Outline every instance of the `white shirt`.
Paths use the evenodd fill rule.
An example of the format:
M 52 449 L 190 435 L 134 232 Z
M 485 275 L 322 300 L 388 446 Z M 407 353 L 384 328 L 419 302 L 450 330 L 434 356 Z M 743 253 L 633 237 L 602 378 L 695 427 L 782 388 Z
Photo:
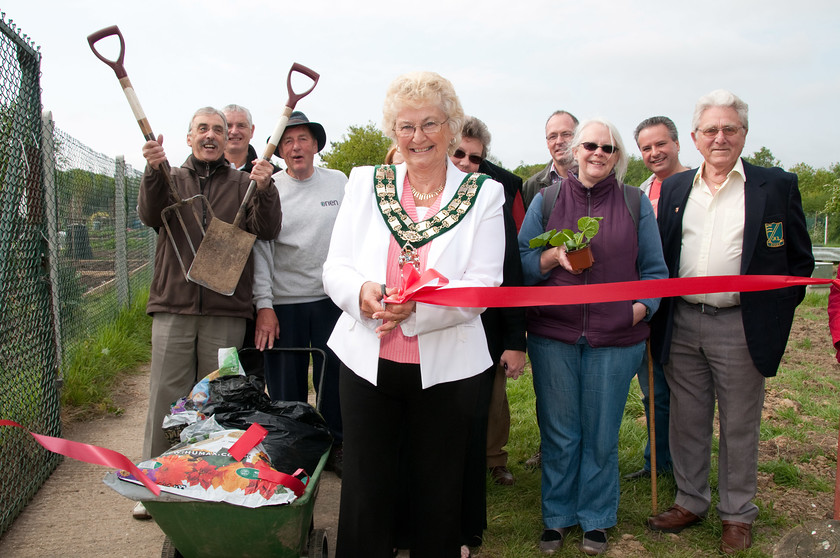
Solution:
M 740 157 L 720 188 L 713 194 L 714 188 L 703 181 L 704 162 L 697 171 L 686 205 L 682 226 L 682 242 L 679 277 L 695 277 L 740 274 L 745 216 L 745 201 L 744 192 L 745 178 L 743 165 Z M 740 294 L 736 292 L 728 292 L 682 296 L 689 303 L 702 303 L 720 307 L 730 307 L 740 304 Z

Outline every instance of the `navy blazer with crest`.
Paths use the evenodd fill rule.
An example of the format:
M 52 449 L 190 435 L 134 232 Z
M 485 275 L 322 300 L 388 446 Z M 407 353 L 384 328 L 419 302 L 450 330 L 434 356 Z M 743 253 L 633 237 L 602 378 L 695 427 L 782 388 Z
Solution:
M 781 169 L 757 167 L 744 161 L 745 183 L 745 219 L 740 273 L 747 275 L 785 275 L 809 277 L 815 266 L 796 176 Z M 783 355 L 792 324 L 795 308 L 804 299 L 805 287 L 788 287 L 780 289 L 741 293 L 742 319 L 749 351 L 756 368 L 766 377 L 774 376 Z M 658 207 L 658 221 L 665 260 L 669 270 L 669 277 L 678 277 L 682 239 L 682 220 L 697 168 L 671 176 L 663 182 Z M 675 298 L 663 298 L 659 309 L 652 321 L 651 345 L 654 358 L 663 364 L 668 361 L 672 333 Z

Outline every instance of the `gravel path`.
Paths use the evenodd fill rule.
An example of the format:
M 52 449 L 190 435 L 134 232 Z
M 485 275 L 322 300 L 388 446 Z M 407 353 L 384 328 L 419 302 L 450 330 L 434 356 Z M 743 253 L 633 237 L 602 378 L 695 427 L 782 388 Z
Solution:
M 165 535 L 154 521 L 136 521 L 130 513 L 134 503 L 104 485 L 102 480 L 109 469 L 65 458 L 0 541 L 0 556 L 7 558 L 40 558 L 46 556 L 99 556 L 137 558 L 160 556 Z M 119 416 L 110 415 L 85 422 L 72 422 L 64 427 L 64 438 L 109 448 L 124 454 L 135 463 L 139 462 L 142 449 L 143 428 L 148 401 L 148 365 L 135 374 L 125 376 L 114 397 L 116 405 L 126 410 Z M 337 523 L 340 482 L 332 472 L 323 472 L 315 511 L 315 526 L 328 529 L 331 557 L 334 551 Z

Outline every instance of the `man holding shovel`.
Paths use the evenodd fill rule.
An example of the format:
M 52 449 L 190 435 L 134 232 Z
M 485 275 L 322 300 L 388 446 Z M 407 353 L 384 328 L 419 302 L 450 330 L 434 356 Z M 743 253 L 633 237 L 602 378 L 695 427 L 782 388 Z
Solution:
M 226 222 L 233 221 L 252 179 L 256 182 L 256 190 L 249 201 L 242 228 L 265 240 L 274 238 L 280 230 L 281 221 L 280 200 L 271 178 L 272 164 L 261 159 L 249 174 L 232 169 L 224 155 L 228 134 L 227 124 L 223 113 L 209 106 L 196 111 L 191 120 L 186 142 L 193 151 L 180 168 L 171 168 L 171 176 L 180 197 L 186 201 L 175 209 L 170 208 L 175 202 L 162 169 L 167 167 L 161 136 L 144 144 L 142 152 L 148 163 L 141 181 L 137 212 L 144 223 L 159 230 L 156 246 L 154 269 L 147 310 L 153 316 L 150 396 L 143 450 L 144 459 L 158 456 L 169 448 L 162 429 L 163 418 L 168 414 L 171 403 L 188 394 L 197 381 L 218 368 L 218 348 L 242 346 L 246 320 L 252 313 L 253 262 L 249 258 L 232 296 L 226 296 L 186 280 L 179 259 L 186 258 L 185 265 L 190 265 L 190 242 L 197 247 L 203 238 L 195 214 L 206 228 L 211 220 L 210 208 L 216 218 Z M 211 208 L 205 207 L 204 198 L 190 201 L 189 197 L 203 194 Z M 134 509 L 134 517 L 146 518 L 145 510 Z M 169 228 L 164 228 L 164 218 L 169 222 Z

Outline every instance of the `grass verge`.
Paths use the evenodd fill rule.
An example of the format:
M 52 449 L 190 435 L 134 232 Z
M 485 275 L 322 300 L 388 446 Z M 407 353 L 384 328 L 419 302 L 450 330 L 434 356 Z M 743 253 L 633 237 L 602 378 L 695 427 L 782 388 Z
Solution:
M 778 375 L 767 382 L 759 461 L 759 490 L 755 501 L 760 511 L 755 524 L 753 548 L 739 554 L 743 558 L 771 557 L 774 545 L 794 526 L 822 517 L 830 519 L 832 492 L 836 462 L 837 427 L 840 411 L 836 395 L 840 376 L 828 335 L 826 312 L 827 293 L 809 293 L 797 312 L 794 330 Z M 484 544 L 474 555 L 484 558 L 521 558 L 542 556 L 537 546 L 542 529 L 540 487 L 541 471 L 526 468 L 524 462 L 539 448 L 539 432 L 535 417 L 535 401 L 529 366 L 523 376 L 506 384 L 512 414 L 508 465 L 517 480 L 513 487 L 498 486 L 488 481 L 488 529 L 485 533 Z M 713 498 L 708 517 L 700 524 L 677 535 L 656 533 L 647 529 L 646 520 L 653 508 L 650 480 L 622 481 L 617 526 L 609 530 L 610 547 L 607 556 L 628 558 L 639 557 L 673 557 L 682 558 L 719 555 L 721 527 L 717 514 L 717 438 L 714 439 L 710 481 Z M 633 380 L 620 432 L 619 463 L 621 476 L 642 467 L 647 433 L 638 382 Z M 660 475 L 657 485 L 657 511 L 664 511 L 673 503 L 676 487 L 672 475 Z M 575 528 L 562 549 L 553 555 L 561 558 L 582 556 L 578 547 L 583 533 Z
M 103 326 L 89 336 L 78 341 L 69 349 L 64 368 L 61 396 L 62 408 L 67 415 L 78 417 L 105 412 L 121 413 L 121 409 L 114 407 L 110 393 L 119 374 L 131 372 L 138 364 L 149 361 L 151 342 L 151 319 L 145 311 L 148 294 L 147 290 L 138 294 L 129 306 L 121 311 L 113 322 Z

